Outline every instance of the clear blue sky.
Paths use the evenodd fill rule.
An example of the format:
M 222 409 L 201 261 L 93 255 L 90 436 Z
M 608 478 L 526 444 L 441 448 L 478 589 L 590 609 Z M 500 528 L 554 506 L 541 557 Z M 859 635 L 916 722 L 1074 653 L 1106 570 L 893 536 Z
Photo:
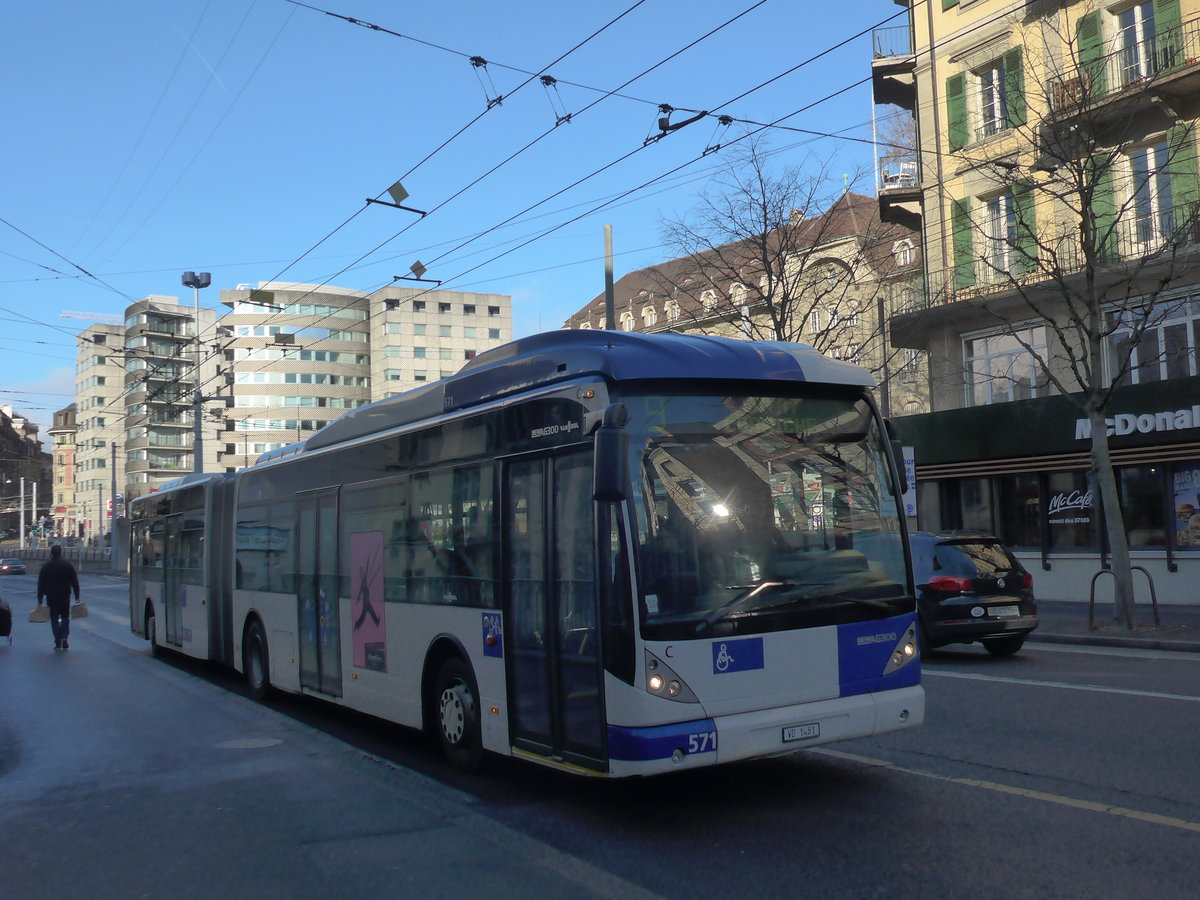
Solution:
M 201 293 L 202 306 L 217 307 L 219 290 L 277 278 L 370 291 L 405 273 L 417 258 L 448 288 L 512 294 L 516 335 L 551 329 L 603 290 L 603 224 L 614 226 L 617 276 L 660 260 L 662 219 L 684 215 L 722 157 L 702 151 L 744 133 L 706 118 L 643 148 L 644 138 L 657 132 L 658 103 L 772 123 L 870 75 L 870 34 L 785 75 L 790 68 L 904 11 L 887 0 L 764 0 L 646 0 L 610 25 L 637 0 L 565 4 L 560 0 L 401 2 L 333 0 L 313 6 L 403 34 L 398 37 L 283 0 L 51 0 L 7 5 L 3 16 L 4 146 L 0 214 L 0 398 L 44 427 L 74 396 L 75 335 L 89 324 L 62 311 L 120 314 L 129 303 L 152 293 L 192 298 L 179 281 L 183 270 L 211 271 L 214 285 Z M 791 128 L 871 138 L 869 83 L 785 120 Z M 870 146 L 776 128 L 769 135 L 781 165 L 800 165 L 813 153 L 846 173 L 870 164 Z M 400 178 L 423 217 L 365 203 Z M 547 131 L 552 132 L 471 188 L 467 186 Z M 550 92 L 529 76 L 544 70 L 558 81 Z M 687 46 L 747 9 L 746 15 L 686 50 Z M 471 65 L 472 55 L 488 60 L 485 70 Z

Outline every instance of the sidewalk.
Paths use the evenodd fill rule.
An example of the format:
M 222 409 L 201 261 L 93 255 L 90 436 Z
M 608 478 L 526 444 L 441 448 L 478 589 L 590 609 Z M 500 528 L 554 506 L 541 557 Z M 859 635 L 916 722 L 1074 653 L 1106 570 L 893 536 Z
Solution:
M 1135 629 L 1129 630 L 1123 621 L 1115 621 L 1113 604 L 1109 602 L 1095 603 L 1093 622 L 1089 629 L 1089 611 L 1087 602 L 1044 600 L 1038 599 L 1039 626 L 1029 637 L 1029 641 L 1183 651 L 1200 653 L 1200 604 L 1174 605 L 1159 605 L 1159 626 L 1155 626 L 1153 607 L 1148 604 L 1137 604 Z

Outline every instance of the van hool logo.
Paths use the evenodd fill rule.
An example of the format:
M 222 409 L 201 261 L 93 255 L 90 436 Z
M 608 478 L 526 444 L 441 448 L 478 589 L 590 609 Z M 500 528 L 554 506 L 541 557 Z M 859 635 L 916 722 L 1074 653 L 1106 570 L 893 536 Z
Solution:
M 1123 436 L 1137 432 L 1143 434 L 1188 429 L 1200 427 L 1200 405 L 1194 405 L 1190 408 L 1141 414 L 1123 413 L 1105 419 L 1107 436 Z M 1075 438 L 1079 440 L 1090 439 L 1092 434 L 1091 422 L 1087 419 L 1076 419 Z

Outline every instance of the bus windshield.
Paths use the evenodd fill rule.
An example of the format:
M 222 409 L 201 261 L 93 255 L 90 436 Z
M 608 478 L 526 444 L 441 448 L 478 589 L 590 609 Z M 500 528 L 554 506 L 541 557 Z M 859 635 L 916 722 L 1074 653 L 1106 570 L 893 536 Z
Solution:
M 638 551 L 637 562 L 642 635 L 649 640 L 674 640 L 837 624 L 893 616 L 913 609 L 898 511 L 890 486 L 880 421 L 860 392 L 813 389 L 811 396 L 755 396 L 660 393 L 622 397 L 629 411 Z

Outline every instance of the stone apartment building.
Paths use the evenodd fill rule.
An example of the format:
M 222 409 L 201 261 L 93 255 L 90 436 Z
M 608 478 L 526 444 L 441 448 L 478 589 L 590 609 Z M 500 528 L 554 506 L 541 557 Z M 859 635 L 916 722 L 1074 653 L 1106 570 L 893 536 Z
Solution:
M 613 325 L 622 331 L 671 331 L 763 340 L 784 340 L 808 344 L 827 355 L 861 364 L 875 374 L 884 415 L 910 415 L 927 410 L 927 377 L 921 352 L 889 346 L 885 323 L 892 313 L 915 306 L 919 294 L 921 269 L 917 234 L 902 224 L 882 223 L 876 198 L 846 191 L 822 213 L 805 220 L 796 217 L 779 231 L 792 230 L 787 236 L 767 235 L 764 241 L 725 245 L 694 256 L 675 259 L 625 274 L 614 285 Z M 606 296 L 602 293 L 564 322 L 567 329 L 605 329 L 607 322 Z M 763 249 L 771 256 L 775 284 L 787 283 L 780 289 L 768 288 L 762 265 Z
M 1090 426 L 1079 405 L 1097 395 L 1106 398 L 1110 450 L 1134 561 L 1152 574 L 1160 599 L 1195 599 L 1189 585 L 1200 572 L 1200 519 L 1188 521 L 1200 507 L 1200 288 L 1196 120 L 1200 115 L 1200 0 L 1017 2 L 1002 0 L 897 1 L 909 11 L 905 26 L 876 33 L 872 66 L 875 99 L 913 112 L 918 138 L 915 152 L 891 148 L 880 157 L 880 202 L 883 219 L 920 225 L 927 287 L 919 307 L 892 320 L 893 343 L 928 353 L 933 411 L 903 422 L 905 441 L 915 446 L 920 522 L 923 527 L 984 529 L 998 533 L 1038 575 L 1038 593 L 1047 597 L 1086 599 L 1091 578 L 1106 562 L 1103 516 L 1091 471 Z

